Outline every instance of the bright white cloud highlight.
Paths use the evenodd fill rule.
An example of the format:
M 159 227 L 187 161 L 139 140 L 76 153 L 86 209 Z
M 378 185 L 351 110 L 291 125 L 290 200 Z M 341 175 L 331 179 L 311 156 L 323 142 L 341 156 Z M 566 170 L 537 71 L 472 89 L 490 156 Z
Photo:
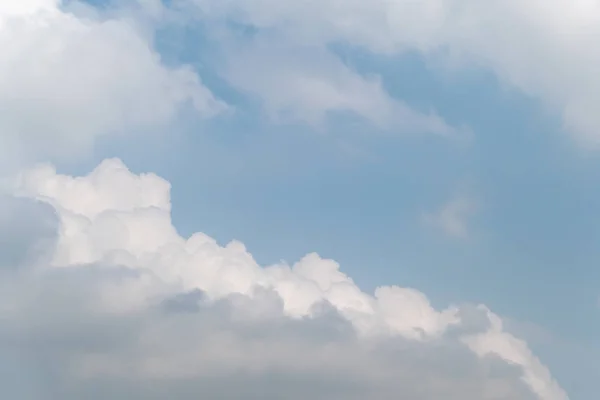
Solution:
M 259 266 L 241 243 L 234 241 L 223 247 L 201 232 L 183 239 L 170 222 L 169 183 L 153 174 L 133 175 L 119 159 L 106 160 L 87 176 L 75 177 L 58 174 L 49 164 L 24 171 L 14 182 L 14 194 L 53 206 L 58 218 L 58 236 L 52 260 L 24 273 L 28 277 L 4 293 L 1 319 L 14 322 L 13 328 L 34 323 L 42 330 L 62 329 L 78 344 L 92 333 L 77 327 L 81 312 L 95 326 L 107 335 L 123 324 L 133 331 L 96 350 L 68 343 L 52 357 L 60 357 L 61 375 L 73 387 L 92 385 L 103 379 L 117 379 L 116 386 L 157 378 L 167 386 L 190 379 L 248 379 L 255 382 L 276 371 L 291 379 L 314 379 L 326 370 L 337 371 L 320 383 L 341 384 L 334 377 L 338 372 L 349 386 L 358 375 L 368 398 L 389 399 L 403 393 L 414 398 L 435 399 L 443 392 L 467 399 L 521 399 L 561 400 L 569 398 L 523 343 L 504 331 L 500 319 L 481 305 L 479 309 L 452 306 L 443 310 L 434 309 L 424 294 L 414 289 L 391 286 L 377 288 L 373 296 L 360 290 L 350 277 L 341 272 L 337 263 L 312 253 L 293 265 Z M 185 317 L 156 314 L 155 307 L 165 301 L 177 310 L 188 310 Z M 464 362 L 465 374 L 455 375 L 445 352 L 455 352 L 456 362 Z M 56 315 L 61 327 L 49 328 L 58 322 L 43 316 L 39 321 L 27 321 L 31 314 Z M 490 375 L 487 363 L 493 362 L 507 369 L 498 376 Z M 210 389 L 222 394 L 229 390 L 226 383 Z M 341 388 L 327 398 L 345 398 Z M 294 329 L 308 329 L 307 334 L 294 334 Z M 386 360 L 386 351 L 401 358 Z M 317 388 L 317 398 L 328 397 Z M 427 380 L 432 386 L 422 387 Z
M 186 66 L 174 68 L 164 66 L 152 46 L 152 38 L 141 33 L 130 20 L 94 18 L 92 13 L 85 17 L 65 10 L 57 0 L 20 0 L 1 2 L 0 9 L 0 122 L 0 166 L 27 158 L 41 158 L 59 156 L 75 156 L 90 149 L 96 138 L 102 135 L 121 134 L 166 124 L 172 120 L 183 105 L 189 104 L 203 115 L 212 115 L 224 107 L 203 85 L 193 70 Z

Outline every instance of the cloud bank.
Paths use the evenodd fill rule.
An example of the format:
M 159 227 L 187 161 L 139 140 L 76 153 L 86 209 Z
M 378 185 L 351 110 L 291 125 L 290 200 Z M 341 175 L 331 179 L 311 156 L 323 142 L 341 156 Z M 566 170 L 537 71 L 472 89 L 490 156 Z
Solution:
M 51 165 L 43 165 L 24 171 L 14 180 L 11 201 L 1 204 L 14 223 L 2 225 L 4 230 L 28 220 L 31 210 L 45 216 L 36 227 L 28 227 L 18 246 L 6 244 L 22 253 L 9 259 L 13 267 L 4 270 L 0 332 L 2 343 L 31 364 L 22 366 L 24 375 L 41 374 L 39 398 L 99 398 L 172 398 L 306 398 L 390 398 L 523 399 L 561 400 L 569 398 L 524 343 L 503 330 L 501 319 L 483 306 L 453 306 L 440 310 L 435 309 L 424 294 L 415 289 L 393 286 L 379 287 L 373 294 L 365 293 L 332 261 L 311 253 L 293 265 L 259 266 L 241 242 L 233 241 L 223 247 L 201 232 L 182 238 L 170 222 L 170 184 L 154 174 L 133 174 L 117 159 L 104 160 L 90 175 L 75 177 L 58 174 Z M 54 223 L 56 237 L 48 239 L 48 223 Z

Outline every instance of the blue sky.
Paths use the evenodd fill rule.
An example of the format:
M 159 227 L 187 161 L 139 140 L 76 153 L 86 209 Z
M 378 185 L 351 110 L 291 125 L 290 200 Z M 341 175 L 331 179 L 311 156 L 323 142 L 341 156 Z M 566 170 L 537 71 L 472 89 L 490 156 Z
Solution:
M 324 4 L 321 18 L 310 12 L 262 14 L 266 2 L 224 2 L 223 11 L 209 11 L 208 0 L 173 3 L 203 10 L 198 14 L 168 14 L 175 18 L 148 16 L 149 2 L 134 2 L 109 4 L 90 0 L 93 7 L 108 6 L 109 12 L 129 16 L 155 33 L 149 44 L 167 67 L 189 66 L 214 97 L 226 103 L 231 109 L 210 119 L 185 106 L 167 126 L 149 134 L 147 125 L 127 127 L 134 135 L 99 136 L 88 157 L 52 160 L 64 174 L 85 174 L 105 158 L 118 157 L 136 174 L 151 170 L 171 183 L 173 225 L 184 238 L 200 230 L 223 244 L 238 238 L 261 265 L 297 261 L 310 251 L 339 262 L 342 269 L 367 293 L 379 286 L 396 284 L 424 291 L 436 309 L 451 304 L 484 304 L 508 321 L 508 331 L 524 338 L 573 400 L 593 398 L 600 373 L 594 362 L 600 354 L 598 304 L 600 219 L 599 157 L 593 134 L 600 125 L 586 111 L 600 95 L 595 82 L 584 88 L 577 78 L 590 72 L 574 65 L 544 67 L 562 57 L 574 57 L 574 63 L 587 60 L 568 40 L 552 48 L 553 34 L 588 20 L 573 18 L 570 25 L 557 18 L 537 15 L 545 29 L 538 32 L 526 6 L 489 4 L 499 10 L 489 30 L 481 28 L 483 46 L 469 29 L 455 29 L 450 15 L 441 35 L 424 33 L 405 20 L 407 28 L 390 48 L 375 30 L 345 31 L 327 20 L 329 11 Z M 342 82 L 340 104 L 327 109 L 328 93 L 315 91 L 313 100 L 305 101 L 305 93 L 291 95 L 290 77 L 308 75 L 326 79 L 345 75 L 336 62 L 356 77 Z M 403 129 L 400 102 L 418 114 L 433 112 L 457 131 L 448 135 L 430 132 L 417 122 Z M 388 115 L 362 103 L 362 93 L 370 88 L 356 81 L 380 82 L 381 92 L 365 92 L 376 105 L 392 104 Z M 517 16 L 524 17 L 514 31 L 532 33 L 521 43 L 511 42 L 512 33 L 501 30 Z M 467 1 L 463 5 L 484 22 L 489 15 Z M 423 30 L 438 20 L 424 13 Z M 346 10 L 336 10 L 335 16 L 351 14 L 358 1 Z M 293 71 L 279 82 L 278 68 Z M 452 205 L 465 204 L 465 212 L 453 213 Z M 282 120 L 273 119 L 268 108 L 284 115 Z M 243 22 L 236 12 L 241 10 L 249 15 Z M 527 52 L 528 39 L 537 45 Z

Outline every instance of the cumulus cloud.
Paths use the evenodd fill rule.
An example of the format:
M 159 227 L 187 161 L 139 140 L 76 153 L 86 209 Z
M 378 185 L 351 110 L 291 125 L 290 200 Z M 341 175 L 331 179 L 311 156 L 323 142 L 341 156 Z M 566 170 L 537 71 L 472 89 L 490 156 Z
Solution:
M 25 258 L 0 285 L 0 345 L 21 375 L 31 376 L 36 385 L 6 382 L 18 398 L 42 399 L 109 398 L 122 399 L 196 398 L 201 397 L 239 399 L 266 398 L 389 399 L 401 397 L 420 399 L 524 399 L 563 400 L 569 398 L 525 344 L 504 330 L 501 319 L 483 306 L 452 306 L 439 310 L 434 308 L 424 294 L 415 289 L 393 286 L 379 287 L 372 295 L 361 290 L 336 262 L 311 253 L 293 265 L 259 266 L 241 242 L 234 241 L 224 246 L 200 232 L 184 239 L 171 224 L 169 183 L 154 174 L 133 175 L 120 160 L 110 158 L 86 176 L 74 177 L 60 174 L 49 164 L 25 170 L 13 181 L 11 199 L 15 218 L 25 218 L 32 204 L 52 219 L 36 218 L 39 224 L 28 229 L 41 234 L 28 236 L 26 248 L 36 249 L 36 243 L 51 243 L 52 252 L 40 251 L 40 259 Z M 48 240 L 48 227 L 54 227 L 54 235 Z
M 595 110 L 600 98 L 600 84 L 596 77 L 600 59 L 595 40 L 600 32 L 600 6 L 595 2 L 587 0 L 522 1 L 512 0 L 495 0 L 483 2 L 476 0 L 443 0 L 423 1 L 401 0 L 350 0 L 342 2 L 334 0 L 315 1 L 269 0 L 182 0 L 177 3 L 192 4 L 201 10 L 202 18 L 232 20 L 285 38 L 292 43 L 323 46 L 339 43 L 348 43 L 376 53 L 391 55 L 415 50 L 429 59 L 450 61 L 450 65 L 458 66 L 462 63 L 491 70 L 503 82 L 541 100 L 549 110 L 559 112 L 567 129 L 587 139 L 597 140 L 600 132 L 600 118 Z
M 196 73 L 189 67 L 166 67 L 152 47 L 152 36 L 137 27 L 131 20 L 115 16 L 107 18 L 92 12 L 75 12 L 83 8 L 67 7 L 58 0 L 3 1 L 0 5 L 0 140 L 0 167 L 5 167 L 11 162 L 58 156 L 75 157 L 90 149 L 95 140 L 102 135 L 130 133 L 134 131 L 168 123 L 176 116 L 179 109 L 188 104 L 203 115 L 212 115 L 224 107 L 201 82 Z

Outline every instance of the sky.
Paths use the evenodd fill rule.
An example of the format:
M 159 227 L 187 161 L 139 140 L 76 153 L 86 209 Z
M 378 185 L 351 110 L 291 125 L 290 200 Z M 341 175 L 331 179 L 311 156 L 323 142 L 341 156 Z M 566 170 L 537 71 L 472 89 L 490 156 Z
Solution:
M 600 100 L 600 53 L 595 46 L 600 30 L 600 5 L 590 0 L 490 0 L 484 3 L 476 0 L 302 0 L 0 0 L 0 253 L 0 386 L 7 397 L 29 400 L 112 399 L 334 399 L 589 400 L 598 393 L 600 345 L 598 248 L 600 204 L 600 121 L 595 106 Z

